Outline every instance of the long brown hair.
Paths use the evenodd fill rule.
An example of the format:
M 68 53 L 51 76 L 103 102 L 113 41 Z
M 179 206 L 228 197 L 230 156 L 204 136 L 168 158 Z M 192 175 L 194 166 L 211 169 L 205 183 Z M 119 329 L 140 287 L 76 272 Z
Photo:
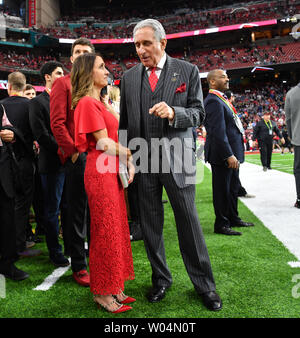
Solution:
M 77 57 L 74 62 L 72 68 L 71 73 L 72 99 L 71 108 L 74 109 L 78 103 L 81 98 L 89 94 L 92 90 L 94 82 L 92 74 L 95 60 L 97 55 L 93 53 L 86 53 Z

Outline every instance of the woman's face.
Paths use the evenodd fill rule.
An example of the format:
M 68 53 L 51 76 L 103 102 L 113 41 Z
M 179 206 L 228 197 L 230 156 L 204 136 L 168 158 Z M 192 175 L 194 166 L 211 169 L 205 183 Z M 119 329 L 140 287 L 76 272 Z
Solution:
M 101 90 L 103 87 L 107 86 L 108 82 L 108 77 L 109 73 L 105 66 L 105 64 L 103 60 L 100 56 L 97 56 L 94 63 L 93 71 L 93 75 L 94 85 L 96 88 Z

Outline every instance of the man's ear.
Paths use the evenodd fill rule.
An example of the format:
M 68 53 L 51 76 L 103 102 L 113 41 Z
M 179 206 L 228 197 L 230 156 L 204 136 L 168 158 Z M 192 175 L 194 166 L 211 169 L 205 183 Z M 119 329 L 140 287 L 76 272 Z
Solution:
M 49 82 L 50 80 L 51 82 L 51 75 L 47 74 L 45 74 L 44 77 L 45 83 Z
M 167 39 L 161 39 L 160 42 L 163 52 L 164 51 L 166 47 L 167 43 Z
M 70 60 L 73 65 L 74 60 L 73 57 L 74 56 L 70 56 Z
M 7 83 L 7 89 L 8 95 L 11 91 L 12 87 L 10 83 Z

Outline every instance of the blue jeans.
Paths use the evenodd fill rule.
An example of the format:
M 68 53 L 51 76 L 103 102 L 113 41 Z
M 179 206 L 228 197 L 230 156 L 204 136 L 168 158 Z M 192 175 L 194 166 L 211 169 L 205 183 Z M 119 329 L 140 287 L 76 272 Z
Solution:
M 58 171 L 60 172 L 45 174 L 41 174 L 41 180 L 44 198 L 44 205 L 45 229 L 46 241 L 50 257 L 51 256 L 62 252 L 62 248 L 58 241 L 59 229 L 59 212 L 60 204 L 64 185 L 65 177 L 65 173 L 62 171 Z

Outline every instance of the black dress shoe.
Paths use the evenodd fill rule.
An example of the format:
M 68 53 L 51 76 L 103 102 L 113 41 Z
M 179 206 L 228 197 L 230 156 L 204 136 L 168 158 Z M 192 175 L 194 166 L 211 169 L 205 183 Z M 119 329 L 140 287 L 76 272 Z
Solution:
M 3 274 L 5 277 L 15 281 L 20 281 L 25 279 L 29 277 L 29 274 L 19 269 L 14 265 L 9 266 L 11 267 L 5 268 L 7 269 L 0 270 L 0 274 Z
M 212 291 L 209 292 L 207 292 L 199 295 L 202 297 L 203 303 L 206 307 L 208 309 L 212 311 L 218 311 L 222 309 L 222 301 L 218 294 L 216 292 Z
M 143 238 L 141 227 L 142 226 L 138 223 L 133 221 L 129 223 L 130 233 L 130 239 L 131 241 L 135 241 L 142 240 Z
M 247 227 L 254 226 L 254 224 L 250 222 L 239 221 L 239 222 L 232 224 L 231 227 Z
M 169 287 L 163 286 L 155 286 L 157 287 L 153 287 L 147 295 L 147 298 L 149 302 L 154 303 L 161 301 L 165 296 L 166 292 Z
M 218 229 L 214 229 L 216 230 L 214 232 L 219 234 L 230 235 L 243 235 L 241 234 L 243 233 L 239 232 L 233 230 L 229 227 L 222 227 Z

